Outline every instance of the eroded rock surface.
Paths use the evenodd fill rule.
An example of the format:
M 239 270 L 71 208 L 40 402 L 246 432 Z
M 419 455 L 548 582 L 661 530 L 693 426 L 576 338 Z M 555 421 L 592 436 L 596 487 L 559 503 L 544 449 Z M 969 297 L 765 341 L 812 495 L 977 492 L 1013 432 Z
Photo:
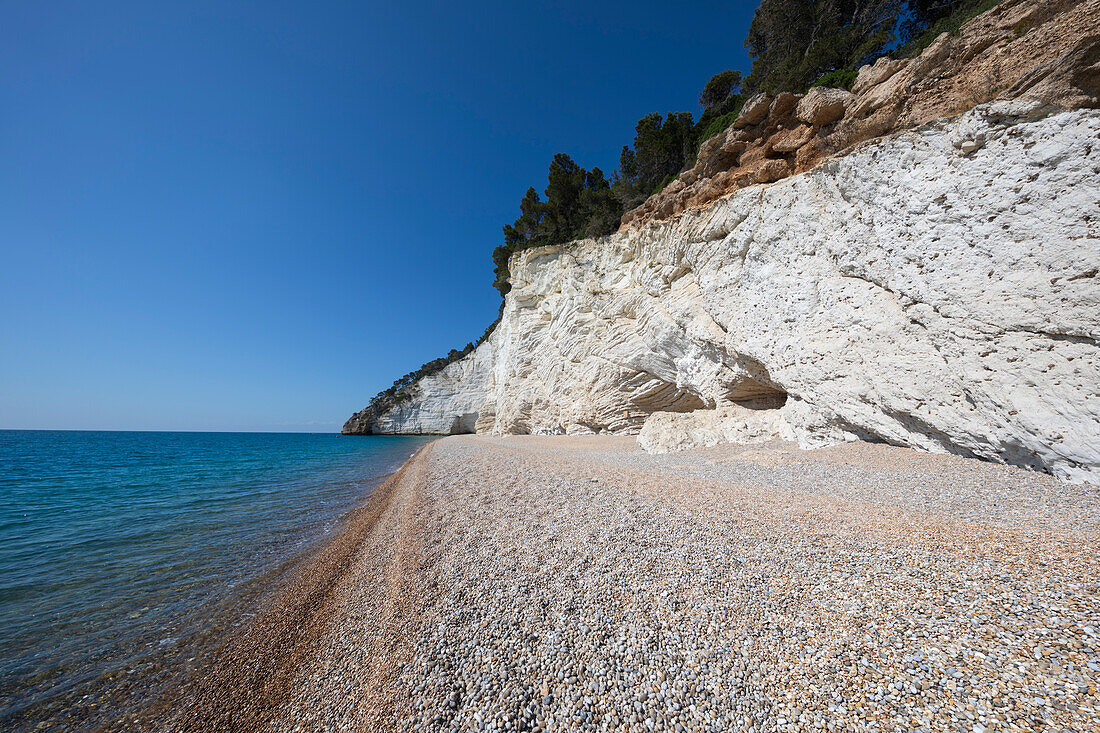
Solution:
M 865 437 L 928 450 L 952 452 L 1051 471 L 1074 480 L 1100 477 L 1100 145 L 1100 111 L 1066 111 L 1021 101 L 980 106 L 964 115 L 884 137 L 806 172 L 766 186 L 746 187 L 703 207 L 596 240 L 520 252 L 511 261 L 512 284 L 501 323 L 490 339 L 464 360 L 417 385 L 418 394 L 391 412 L 370 418 L 373 432 L 451 432 L 457 417 L 491 433 L 637 433 L 652 413 L 724 410 L 764 400 L 783 401 L 781 420 L 804 448 Z M 723 413 L 690 417 L 682 434 L 707 425 L 708 435 L 725 433 Z
M 638 437 L 638 443 L 649 453 L 659 454 L 732 443 L 741 445 L 791 439 L 794 433 L 786 420 L 782 409 L 784 400 L 765 400 L 755 403 L 725 405 L 712 409 L 697 410 L 689 413 L 657 412 L 648 417 Z
M 477 422 L 486 398 L 488 381 L 492 366 L 493 350 L 488 347 L 491 338 L 464 358 L 449 365 L 436 374 L 420 379 L 398 396 L 394 405 L 380 408 L 368 407 L 352 416 L 343 426 L 342 433 L 357 435 L 386 434 L 463 434 L 477 432 Z
M 951 35 L 944 34 L 913 60 L 882 59 L 861 69 L 851 92 L 818 88 L 805 95 L 755 96 L 730 128 L 704 143 L 695 166 L 623 219 L 623 228 L 612 237 L 520 252 L 510 262 L 512 282 L 499 327 L 473 354 L 407 389 L 393 405 L 364 410 L 347 422 L 344 433 L 639 433 L 648 451 L 792 437 L 805 447 L 864 438 L 935 451 L 947 451 L 1045 470 L 1070 479 L 1100 480 L 1100 111 L 1100 0 L 1006 0 Z
M 1099 106 L 1100 98 L 1100 0 L 1007 0 L 962 26 L 958 34 L 944 33 L 915 58 L 894 60 L 885 57 L 861 69 L 851 93 L 839 89 L 813 88 L 803 97 L 785 93 L 774 98 L 761 94 L 747 100 L 733 126 L 702 143 L 695 166 L 622 218 L 624 227 L 672 217 L 687 209 L 701 207 L 739 188 L 770 182 L 811 169 L 865 141 L 959 113 L 989 101 L 1025 99 L 1064 109 Z

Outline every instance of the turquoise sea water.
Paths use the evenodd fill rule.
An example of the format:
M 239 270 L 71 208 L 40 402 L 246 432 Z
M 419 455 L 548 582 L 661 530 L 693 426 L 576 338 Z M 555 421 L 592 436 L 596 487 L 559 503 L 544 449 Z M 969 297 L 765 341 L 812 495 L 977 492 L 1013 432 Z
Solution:
M 113 711 L 95 708 L 92 702 L 133 677 L 151 678 L 217 625 L 213 619 L 247 615 L 248 606 L 279 569 L 339 528 L 342 516 L 367 498 L 371 488 L 430 438 L 408 437 L 353 438 L 327 434 L 0 431 L 0 728 L 71 727 L 77 719 L 89 725 Z

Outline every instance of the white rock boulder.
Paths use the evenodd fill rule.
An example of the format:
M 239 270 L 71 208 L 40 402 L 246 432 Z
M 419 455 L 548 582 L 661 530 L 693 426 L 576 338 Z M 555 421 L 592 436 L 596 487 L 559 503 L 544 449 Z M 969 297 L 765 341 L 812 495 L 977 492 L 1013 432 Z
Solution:
M 794 439 L 794 432 L 784 416 L 782 407 L 760 408 L 737 405 L 727 405 L 718 408 L 697 410 L 689 413 L 657 412 L 648 417 L 638 437 L 639 444 L 649 453 L 665 453 L 700 447 L 708 447 L 725 443 L 747 444 Z

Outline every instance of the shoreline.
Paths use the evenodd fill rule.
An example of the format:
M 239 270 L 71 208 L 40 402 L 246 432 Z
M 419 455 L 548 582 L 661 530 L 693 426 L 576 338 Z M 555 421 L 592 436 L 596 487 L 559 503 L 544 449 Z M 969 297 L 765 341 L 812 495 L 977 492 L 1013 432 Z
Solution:
M 396 486 L 413 463 L 433 445 L 429 443 L 415 450 L 397 469 L 373 485 L 365 501 L 345 514 L 337 530 L 253 581 L 258 587 L 253 603 L 230 613 L 227 632 L 214 642 L 198 644 L 187 668 L 167 672 L 168 681 L 158 686 L 155 701 L 101 726 L 100 730 L 244 731 L 265 729 L 286 695 L 292 681 L 313 652 L 332 610 L 333 593 L 380 516 L 390 506 Z
M 592 726 L 623 730 L 837 730 L 902 724 L 923 730 L 1012 730 L 1011 726 L 1059 725 L 1076 730 L 1099 726 L 1100 630 L 1100 492 L 1063 484 L 1043 475 L 963 458 L 866 443 L 802 452 L 788 444 L 729 446 L 661 456 L 645 455 L 631 439 L 454 436 L 425 445 L 379 487 L 335 539 L 305 564 L 261 615 L 217 651 L 212 668 L 173 697 L 190 701 L 183 709 L 162 705 L 144 725 L 165 730 L 514 730 L 559 730 Z
M 10 594 L 5 611 L 4 683 L 0 692 L 0 730 L 116 730 L 145 715 L 150 703 L 168 697 L 206 667 L 213 651 L 255 619 L 296 573 L 337 537 L 374 491 L 431 438 L 339 444 L 338 436 L 215 434 L 79 434 L 51 431 L 48 439 L 14 430 L 6 443 L 29 454 L 23 472 L 6 473 L 10 485 L 53 487 L 42 493 L 42 511 L 4 514 L 21 522 L 26 541 L 5 546 L 5 587 L 27 578 L 26 592 Z M 15 562 L 27 544 L 39 547 L 38 562 Z M 79 515 L 84 526 L 97 531 L 71 532 L 67 517 Z M 53 452 L 77 452 L 81 458 L 69 463 L 53 461 Z M 102 470 L 102 461 L 119 462 L 118 470 Z

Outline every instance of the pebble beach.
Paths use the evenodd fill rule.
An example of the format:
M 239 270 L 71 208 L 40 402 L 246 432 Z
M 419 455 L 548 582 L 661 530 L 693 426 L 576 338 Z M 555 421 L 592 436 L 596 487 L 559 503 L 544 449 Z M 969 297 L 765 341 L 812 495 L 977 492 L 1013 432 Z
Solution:
M 157 724 L 167 729 L 447 731 L 507 730 L 768 731 L 1096 731 L 1100 723 L 1100 491 L 1011 467 L 863 442 L 806 452 L 786 443 L 646 455 L 630 437 L 455 436 L 432 442 L 376 491 L 366 511 L 352 519 L 338 550 L 302 579 L 313 601 L 266 614 L 267 623 L 283 624 L 283 633 L 254 632 L 225 654 L 207 683 Z M 228 681 L 255 689 L 226 693 Z

